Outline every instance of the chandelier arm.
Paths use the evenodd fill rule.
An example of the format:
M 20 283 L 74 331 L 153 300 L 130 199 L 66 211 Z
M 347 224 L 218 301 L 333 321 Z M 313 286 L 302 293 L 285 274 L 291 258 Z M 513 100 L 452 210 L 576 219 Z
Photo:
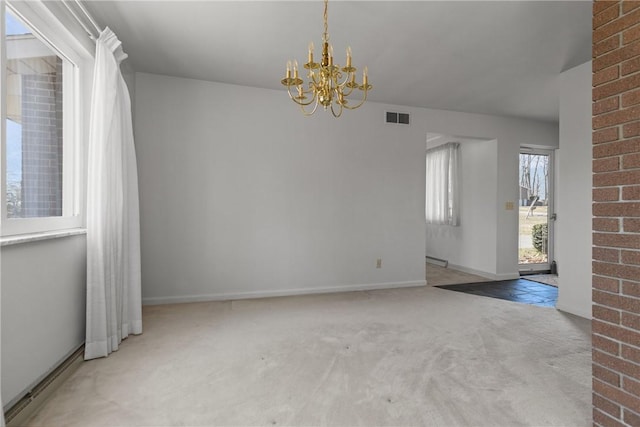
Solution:
M 306 106 L 299 104 L 303 113 L 304 116 L 310 116 L 314 114 L 317 109 L 318 105 L 318 98 L 316 97 L 314 97 L 315 101 L 315 104 L 313 108 L 310 112 L 307 112 L 304 107 Z
M 287 86 L 287 91 L 289 96 L 291 100 L 297 104 L 302 106 L 306 106 L 312 104 L 314 101 L 316 97 L 314 94 L 314 97 L 307 103 L 303 102 L 300 100 L 296 99 L 296 97 L 294 97 L 290 91 L 291 86 Z M 305 93 L 311 93 L 311 91 L 307 92 Z
M 343 87 L 347 84 L 350 79 L 351 75 L 351 73 L 345 73 L 346 75 L 345 79 L 340 83 L 339 82 L 339 86 Z M 341 72 L 340 74 L 342 74 Z
M 342 104 L 338 104 L 340 107 L 339 111 L 336 115 L 336 113 L 334 109 L 334 103 L 332 103 L 331 106 L 331 110 L 332 114 L 335 118 L 339 118 L 341 115 L 343 111 L 343 106 Z
M 345 98 L 349 96 L 353 93 L 354 89 L 355 88 L 347 88 L 347 89 L 346 93 L 343 89 L 343 95 Z
M 358 108 L 364 104 L 367 99 L 367 90 L 364 90 L 364 96 L 360 103 L 354 106 L 343 105 L 345 106 L 343 107 L 349 110 L 354 110 Z

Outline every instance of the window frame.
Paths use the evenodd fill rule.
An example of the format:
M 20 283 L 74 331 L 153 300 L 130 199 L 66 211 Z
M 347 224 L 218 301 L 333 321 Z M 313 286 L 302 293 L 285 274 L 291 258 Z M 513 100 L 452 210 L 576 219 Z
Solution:
M 63 148 L 62 217 L 8 218 L 7 214 L 6 185 L 6 98 L 7 90 L 5 77 L 0 78 L 0 112 L 1 130 L 0 155 L 0 236 L 6 236 L 57 231 L 84 227 L 84 162 L 84 148 L 81 141 L 86 140 L 87 126 L 83 126 L 87 103 L 83 103 L 84 95 L 90 93 L 86 82 L 90 81 L 89 66 L 93 58 L 82 50 L 68 30 L 52 16 L 51 12 L 40 2 L 11 2 L 3 1 L 0 5 L 0 66 L 4 72 L 6 65 L 5 15 L 7 8 L 30 28 L 37 37 L 63 59 Z

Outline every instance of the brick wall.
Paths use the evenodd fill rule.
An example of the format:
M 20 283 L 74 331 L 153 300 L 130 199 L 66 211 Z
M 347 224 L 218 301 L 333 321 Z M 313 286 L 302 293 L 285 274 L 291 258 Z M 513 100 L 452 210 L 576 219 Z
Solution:
M 595 1 L 593 7 L 593 248 L 593 412 L 594 425 L 609 426 L 640 426 L 640 1 Z
M 48 57 L 56 63 L 56 72 L 26 74 L 22 76 L 22 212 L 21 217 L 45 217 L 62 215 L 62 79 L 62 60 L 56 57 Z

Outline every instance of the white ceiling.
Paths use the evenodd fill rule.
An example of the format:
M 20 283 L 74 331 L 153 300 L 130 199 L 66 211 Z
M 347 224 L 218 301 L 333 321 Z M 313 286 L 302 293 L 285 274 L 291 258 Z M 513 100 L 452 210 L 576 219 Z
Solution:
M 559 73 L 591 59 L 591 1 L 468 1 L 333 1 L 329 2 L 329 29 L 337 63 L 344 64 L 344 48 L 351 45 L 355 67 L 369 66 L 370 81 L 374 87 L 369 99 L 384 103 L 557 121 Z M 312 40 L 319 47 L 322 28 L 322 1 L 89 1 L 85 3 L 100 24 L 110 26 L 122 41 L 134 69 L 138 71 L 282 90 L 280 83 L 287 59 L 305 60 L 308 42 Z

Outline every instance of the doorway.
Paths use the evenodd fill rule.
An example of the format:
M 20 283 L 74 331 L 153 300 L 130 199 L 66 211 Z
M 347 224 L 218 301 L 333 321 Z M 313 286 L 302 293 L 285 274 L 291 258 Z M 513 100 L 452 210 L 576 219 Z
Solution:
M 519 234 L 518 255 L 519 271 L 524 274 L 533 273 L 550 272 L 553 258 L 553 221 L 555 217 L 553 210 L 553 152 L 549 150 L 543 150 L 522 148 L 519 157 Z

